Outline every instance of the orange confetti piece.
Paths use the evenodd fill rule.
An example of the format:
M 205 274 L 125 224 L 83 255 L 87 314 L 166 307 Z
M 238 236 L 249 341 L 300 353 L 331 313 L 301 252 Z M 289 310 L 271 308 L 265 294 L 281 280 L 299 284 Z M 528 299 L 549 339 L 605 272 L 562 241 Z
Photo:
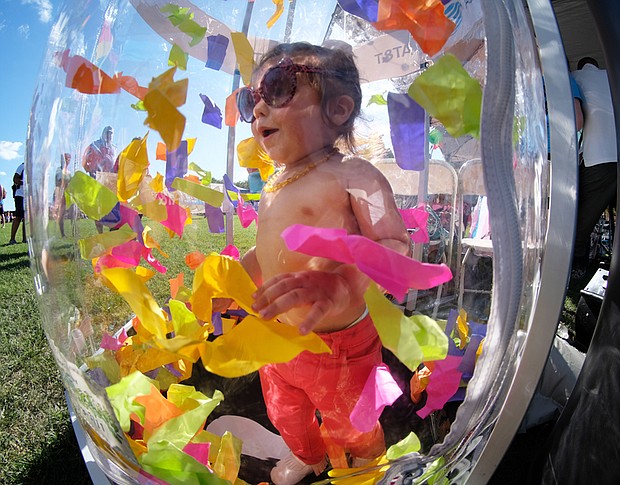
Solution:
M 70 52 L 68 49 L 61 53 L 56 53 L 60 61 L 60 65 L 67 74 L 65 84 L 67 87 L 75 89 L 84 94 L 106 94 L 119 93 L 121 86 L 117 77 L 111 77 L 95 65 L 80 55 L 70 56 Z
M 172 299 L 176 299 L 177 294 L 180 288 L 183 286 L 184 282 L 184 273 L 180 273 L 174 278 L 169 280 L 170 284 L 170 289 Z
M 118 80 L 122 89 L 143 101 L 149 88 L 147 88 L 139 85 L 136 79 L 130 76 L 122 76 L 122 73 L 119 73 Z
M 117 94 L 122 89 L 140 99 L 143 100 L 147 92 L 147 88 L 140 86 L 135 78 L 131 76 L 123 76 L 121 72 L 111 76 L 83 57 L 78 55 L 71 56 L 69 48 L 62 53 L 58 52 L 56 56 L 61 66 L 67 75 L 65 83 L 67 87 L 75 89 L 84 94 Z
M 158 142 L 156 148 L 156 159 L 159 160 L 166 161 L 166 153 L 167 153 L 165 144 L 161 142 Z
M 202 263 L 206 259 L 205 255 L 197 251 L 186 254 L 185 262 L 191 270 L 196 270 Z
M 225 107 L 225 116 L 224 121 L 226 126 L 232 127 L 236 126 L 240 116 L 238 110 L 236 102 L 237 91 L 236 89 L 233 93 L 226 98 Z
M 155 429 L 170 419 L 174 418 L 183 414 L 182 410 L 166 399 L 156 387 L 152 386 L 150 395 L 142 395 L 135 397 L 134 401 L 144 406 L 145 410 L 144 422 L 140 424 L 144 427 L 144 438 L 148 443 L 148 439 Z
M 407 29 L 423 51 L 430 56 L 435 55 L 443 46 L 456 27 L 454 23 L 445 16 L 444 7 L 440 0 L 379 0 L 378 21 L 372 23 L 376 28 L 383 31 Z

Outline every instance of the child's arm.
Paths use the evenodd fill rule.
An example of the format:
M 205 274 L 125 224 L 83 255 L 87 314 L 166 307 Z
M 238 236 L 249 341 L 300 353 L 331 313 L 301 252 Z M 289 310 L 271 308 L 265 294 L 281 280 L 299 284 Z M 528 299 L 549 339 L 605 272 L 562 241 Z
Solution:
M 400 213 L 397 208 L 392 190 L 389 183 L 383 174 L 375 167 L 364 160 L 359 159 L 348 162 L 355 168 L 350 171 L 351 175 L 348 188 L 352 210 L 355 215 L 361 234 L 372 240 L 404 255 L 411 256 L 412 252 L 411 240 Z

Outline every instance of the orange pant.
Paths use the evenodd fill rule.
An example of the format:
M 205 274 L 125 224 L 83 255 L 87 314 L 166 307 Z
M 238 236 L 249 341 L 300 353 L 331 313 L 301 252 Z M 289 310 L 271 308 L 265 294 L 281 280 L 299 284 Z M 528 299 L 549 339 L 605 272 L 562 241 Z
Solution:
M 320 412 L 323 427 L 333 443 L 355 457 L 372 458 L 380 455 L 385 448 L 382 428 L 378 422 L 372 431 L 363 434 L 352 426 L 349 416 L 359 398 L 371 370 L 382 362 L 381 343 L 371 319 L 368 315 L 354 326 L 337 332 L 318 334 L 332 350 L 332 354 L 315 354 L 305 351 L 290 362 L 268 365 L 260 369 L 260 378 L 269 418 L 293 453 L 306 464 L 316 464 L 326 456 L 326 446 L 321 436 L 316 411 Z

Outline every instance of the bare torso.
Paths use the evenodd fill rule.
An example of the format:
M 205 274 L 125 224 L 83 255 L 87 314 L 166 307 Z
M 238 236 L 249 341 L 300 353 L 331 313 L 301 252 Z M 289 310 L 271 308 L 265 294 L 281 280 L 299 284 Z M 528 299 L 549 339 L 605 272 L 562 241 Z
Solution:
M 345 229 L 348 234 L 361 234 L 371 239 L 399 249 L 408 245 L 406 231 L 395 206 L 389 185 L 380 173 L 368 162 L 355 158 L 346 161 L 338 154 L 309 172 L 301 178 L 273 192 L 264 192 L 261 198 L 258 228 L 256 242 L 256 257 L 263 282 L 278 274 L 311 270 L 332 271 L 341 264 L 328 259 L 308 256 L 288 250 L 281 236 L 282 231 L 293 224 L 300 224 L 317 227 Z M 336 331 L 348 326 L 365 311 L 364 295 L 354 295 L 353 303 L 317 323 L 313 331 L 320 332 Z M 307 308 L 299 307 L 279 316 L 281 321 L 294 325 L 302 320 Z M 286 180 L 288 176 L 285 171 L 278 180 Z

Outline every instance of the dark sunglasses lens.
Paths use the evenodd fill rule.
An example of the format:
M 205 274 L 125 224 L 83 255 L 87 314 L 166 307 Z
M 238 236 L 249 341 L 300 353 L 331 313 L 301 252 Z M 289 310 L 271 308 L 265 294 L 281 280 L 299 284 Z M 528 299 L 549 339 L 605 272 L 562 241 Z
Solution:
M 236 98 L 237 102 L 237 107 L 240 114 L 241 119 L 246 122 L 252 122 L 254 117 L 253 114 L 253 110 L 255 105 L 254 98 L 253 94 L 249 88 L 242 88 L 238 93 Z
M 261 85 L 263 98 L 268 105 L 275 108 L 282 107 L 291 100 L 295 93 L 296 85 L 296 75 L 281 67 L 277 67 L 268 71 L 263 78 Z

